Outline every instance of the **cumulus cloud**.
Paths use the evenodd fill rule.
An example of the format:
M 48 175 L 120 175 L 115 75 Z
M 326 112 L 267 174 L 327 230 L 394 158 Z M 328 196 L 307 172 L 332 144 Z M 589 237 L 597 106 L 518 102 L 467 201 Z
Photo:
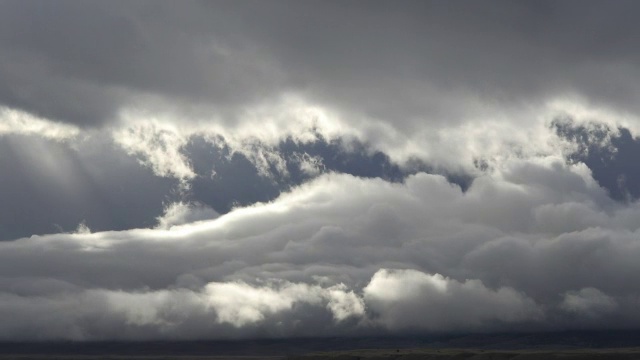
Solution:
M 477 329 L 489 330 L 494 323 L 504 322 L 509 323 L 536 320 L 542 315 L 542 311 L 534 301 L 510 288 L 503 287 L 496 290 L 487 289 L 480 280 L 468 280 L 461 282 L 444 277 L 439 274 L 427 274 L 414 270 L 405 270 L 397 271 L 379 270 L 373 277 L 370 282 L 363 290 L 365 299 L 372 312 L 378 316 L 375 321 L 383 324 L 391 329 L 414 328 L 424 328 L 436 332 L 442 332 L 462 329 L 466 331 Z
M 275 336 L 422 332 L 481 331 L 534 328 L 551 329 L 585 325 L 576 313 L 598 315 L 598 322 L 586 325 L 604 327 L 631 326 L 640 320 L 631 310 L 640 288 L 625 280 L 625 275 L 639 271 L 636 260 L 640 250 L 635 241 L 640 207 L 614 202 L 592 178 L 583 165 L 570 165 L 557 158 L 513 160 L 475 180 L 465 192 L 441 176 L 419 173 L 400 183 L 328 173 L 269 202 L 238 208 L 220 217 L 165 228 L 36 236 L 0 244 L 0 271 L 6 285 L 30 278 L 31 290 L 14 285 L 4 287 L 4 308 L 15 315 L 1 326 L 4 339 L 22 337 L 16 329 L 29 329 L 43 338 L 162 338 Z M 36 321 L 38 314 L 51 314 L 51 327 Z M 596 228 L 581 217 L 599 219 Z

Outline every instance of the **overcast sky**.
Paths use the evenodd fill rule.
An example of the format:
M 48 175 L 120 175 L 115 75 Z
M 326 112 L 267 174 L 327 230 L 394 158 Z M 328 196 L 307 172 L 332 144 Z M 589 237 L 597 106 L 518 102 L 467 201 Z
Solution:
M 639 3 L 632 1 L 261 1 L 4 1 L 0 2 L 0 319 L 0 340 L 201 339 L 370 335 L 639 328 L 640 302 L 640 172 L 640 101 Z

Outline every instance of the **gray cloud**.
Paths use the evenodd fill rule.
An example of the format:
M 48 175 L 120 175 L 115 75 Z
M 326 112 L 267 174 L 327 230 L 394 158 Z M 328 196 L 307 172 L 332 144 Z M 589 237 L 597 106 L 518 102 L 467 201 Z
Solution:
M 180 142 L 165 142 L 162 156 L 147 160 L 153 169 L 185 179 L 194 177 L 182 163 L 169 161 L 189 136 L 224 137 L 233 151 L 241 152 L 263 168 L 267 162 L 279 160 L 265 150 L 293 138 L 299 141 L 319 133 L 329 141 L 339 138 L 355 139 L 386 155 L 401 167 L 417 158 L 444 173 L 474 173 L 474 160 L 500 157 L 505 153 L 558 155 L 557 139 L 547 125 L 559 111 L 575 115 L 582 123 L 596 113 L 607 123 L 627 126 L 633 134 L 638 128 L 635 100 L 638 72 L 630 40 L 639 27 L 631 17 L 636 3 L 624 2 L 613 7 L 597 2 L 501 2 L 497 4 L 464 4 L 456 2 L 349 3 L 280 1 L 269 5 L 261 2 L 182 2 L 179 7 L 170 2 L 61 2 L 57 3 L 8 1 L 1 5 L 0 103 L 55 121 L 88 127 L 103 126 L 128 153 L 139 154 L 158 146 L 143 136 L 163 129 Z M 257 152 L 252 147 L 256 142 L 268 145 Z
M 55 5 L 45 2 L 24 3 L 17 1 L 10 1 L 2 4 L 2 39 L 3 57 L 0 70 L 4 85 L 0 91 L 3 103 L 58 120 L 84 125 L 99 124 L 116 116 L 120 107 L 138 95 L 157 94 L 194 102 L 204 101 L 220 104 L 249 98 L 264 86 L 259 85 L 265 80 L 269 83 L 269 74 L 246 58 L 255 55 L 248 49 L 242 54 L 226 51 L 227 39 L 219 40 L 218 29 L 209 25 L 225 16 L 218 11 L 207 11 L 197 2 L 184 3 L 181 7 L 171 3 L 120 2 L 107 5 L 99 2 L 76 3 L 64 2 Z
M 637 4 L 625 1 L 611 7 L 601 2 L 565 2 L 537 1 L 466 4 L 455 2 L 352 3 L 283 1 L 267 4 L 253 1 L 204 3 L 196 1 L 183 2 L 178 6 L 169 2 L 61 2 L 57 3 L 9 1 L 2 4 L 2 58 L 0 69 L 3 86 L 0 93 L 2 103 L 63 121 L 94 125 L 114 116 L 121 107 L 150 95 L 168 96 L 173 102 L 200 103 L 222 108 L 266 98 L 288 91 L 303 92 L 349 109 L 365 112 L 398 126 L 414 129 L 419 125 L 410 118 L 426 118 L 430 122 L 463 120 L 451 102 L 475 97 L 507 107 L 537 102 L 568 93 L 576 93 L 597 102 L 636 111 L 633 94 L 637 91 L 638 68 L 632 40 L 640 29 L 632 16 Z

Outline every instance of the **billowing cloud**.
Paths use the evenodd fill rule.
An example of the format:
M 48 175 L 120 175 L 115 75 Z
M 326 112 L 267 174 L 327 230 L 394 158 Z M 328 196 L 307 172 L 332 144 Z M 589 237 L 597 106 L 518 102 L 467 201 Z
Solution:
M 428 275 L 415 270 L 390 271 L 382 269 L 373 276 L 370 283 L 363 290 L 366 303 L 374 314 L 380 316 L 375 320 L 392 329 L 413 328 L 424 328 L 436 332 L 441 332 L 461 329 L 467 331 L 479 328 L 487 330 L 495 323 L 509 323 L 535 320 L 543 314 L 535 302 L 510 288 L 488 289 L 478 280 L 467 280 L 461 283 L 438 274 Z
M 38 236 L 0 243 L 0 269 L 3 285 L 2 307 L 14 315 L 1 326 L 4 339 L 21 338 L 29 331 L 43 338 L 160 338 L 276 336 L 413 332 L 480 331 L 532 328 L 553 329 L 580 326 L 621 327 L 637 325 L 640 320 L 632 310 L 638 288 L 625 279 L 639 270 L 635 260 L 640 251 L 635 241 L 640 208 L 612 201 L 583 165 L 568 165 L 558 158 L 514 160 L 474 181 L 466 192 L 439 175 L 415 174 L 400 183 L 335 174 L 324 175 L 268 202 L 236 209 L 218 218 L 164 228 Z M 576 314 L 598 319 L 597 323 L 586 321 Z M 47 326 L 36 319 L 48 316 Z

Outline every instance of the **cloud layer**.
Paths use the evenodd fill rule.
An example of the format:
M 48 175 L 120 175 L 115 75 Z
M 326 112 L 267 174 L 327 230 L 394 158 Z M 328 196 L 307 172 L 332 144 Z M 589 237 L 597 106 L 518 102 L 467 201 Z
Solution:
M 476 179 L 466 193 L 440 175 L 416 174 L 399 183 L 335 174 L 324 175 L 270 202 L 237 209 L 214 219 L 156 229 L 36 236 L 0 244 L 0 269 L 2 277 L 1 311 L 12 315 L 0 328 L 3 338 L 58 338 L 81 339 L 124 338 L 224 338 L 233 337 L 467 331 L 637 326 L 637 288 L 627 279 L 638 270 L 637 222 L 640 212 L 636 205 L 624 205 L 611 200 L 583 165 L 567 165 L 559 158 L 549 158 L 532 161 L 511 161 L 498 171 Z

